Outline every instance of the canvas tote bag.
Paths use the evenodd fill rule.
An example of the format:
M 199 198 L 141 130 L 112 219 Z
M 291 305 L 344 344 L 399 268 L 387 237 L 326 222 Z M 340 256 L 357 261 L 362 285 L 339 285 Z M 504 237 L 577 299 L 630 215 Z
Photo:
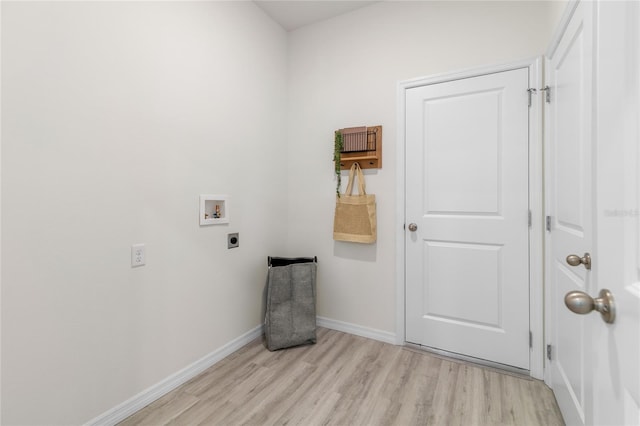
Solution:
M 334 220 L 334 224 L 333 239 L 337 241 L 344 241 L 362 243 L 375 243 L 377 234 L 377 226 L 375 196 L 366 194 L 364 176 L 358 163 L 357 162 L 352 165 L 350 171 L 348 184 L 345 193 L 336 198 L 336 204 Z M 358 195 L 352 195 L 354 181 L 357 175 L 358 182 Z

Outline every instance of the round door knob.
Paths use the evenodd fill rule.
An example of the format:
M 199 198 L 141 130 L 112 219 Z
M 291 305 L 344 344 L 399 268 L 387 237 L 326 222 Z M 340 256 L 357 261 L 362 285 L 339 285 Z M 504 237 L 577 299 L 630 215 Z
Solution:
M 415 232 L 418 228 L 417 224 L 413 223 L 409 224 L 408 228 L 411 232 Z
M 566 261 L 568 265 L 575 266 L 584 265 L 587 270 L 591 270 L 591 257 L 589 253 L 585 253 L 583 257 L 573 254 L 571 254 L 566 257 Z
M 594 310 L 600 312 L 603 320 L 608 323 L 613 323 L 615 319 L 615 308 L 614 299 L 612 293 L 606 289 L 602 289 L 599 293 L 599 297 L 595 299 L 581 291 L 572 291 L 566 294 L 565 299 L 565 305 L 573 312 L 579 314 L 587 314 Z

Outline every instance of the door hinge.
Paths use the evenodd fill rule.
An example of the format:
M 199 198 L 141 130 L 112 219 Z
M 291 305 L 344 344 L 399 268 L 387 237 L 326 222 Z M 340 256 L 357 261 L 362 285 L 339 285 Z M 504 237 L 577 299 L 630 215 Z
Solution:
M 533 344 L 533 336 L 532 331 L 529 331 L 529 348 L 532 348 Z
M 537 89 L 533 88 L 529 88 L 528 90 L 527 88 L 528 96 L 528 106 L 531 107 L 532 105 L 532 95 L 537 94 Z
M 528 212 L 528 225 L 530 229 L 532 226 L 532 212 L 530 209 Z
M 551 89 L 548 85 L 543 88 L 539 90 L 545 92 L 545 99 L 546 103 L 550 103 L 551 101 Z
M 543 88 L 539 89 L 540 92 L 545 92 L 545 99 L 546 103 L 550 103 L 551 101 L 551 89 L 548 85 Z M 537 94 L 538 90 L 538 89 L 533 88 L 529 88 L 528 90 L 527 88 L 528 96 L 528 106 L 531 107 L 532 105 L 532 96 Z
M 546 348 L 547 356 L 547 358 L 550 362 L 552 359 L 552 347 L 549 343 Z
M 550 232 L 551 230 L 551 216 L 546 216 L 546 230 Z

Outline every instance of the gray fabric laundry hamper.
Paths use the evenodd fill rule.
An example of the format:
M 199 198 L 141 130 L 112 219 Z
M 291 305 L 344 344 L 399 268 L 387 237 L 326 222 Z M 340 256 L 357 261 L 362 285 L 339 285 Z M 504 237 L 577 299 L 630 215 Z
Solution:
M 316 284 L 317 258 L 290 258 L 268 257 L 269 268 L 268 272 L 265 319 L 265 337 L 267 349 L 271 351 L 316 342 Z

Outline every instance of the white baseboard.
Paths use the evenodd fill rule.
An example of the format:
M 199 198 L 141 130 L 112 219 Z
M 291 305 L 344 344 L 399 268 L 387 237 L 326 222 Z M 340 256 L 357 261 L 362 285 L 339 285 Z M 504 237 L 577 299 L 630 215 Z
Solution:
M 86 423 L 87 426 L 108 426 L 115 425 L 159 398 L 163 396 L 194 377 L 260 336 L 263 332 L 263 326 L 260 325 L 216 350 L 197 361 L 138 394 L 108 411 L 102 414 Z
M 395 345 L 397 345 L 396 337 L 395 333 L 369 328 L 358 325 L 322 317 L 317 317 L 317 325 L 323 327 L 351 334 L 376 340 Z

